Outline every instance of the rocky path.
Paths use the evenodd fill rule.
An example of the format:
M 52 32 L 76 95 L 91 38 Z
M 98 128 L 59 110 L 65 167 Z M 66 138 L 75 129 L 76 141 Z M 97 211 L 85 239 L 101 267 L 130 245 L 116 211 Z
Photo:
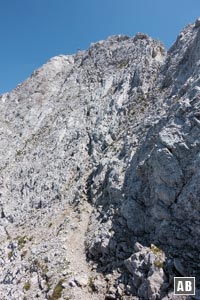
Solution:
M 85 237 L 92 208 L 85 200 L 80 206 L 75 207 L 67 205 L 65 209 L 61 208 L 54 212 L 50 212 L 42 217 L 29 220 L 29 226 L 32 221 L 32 230 L 27 230 L 25 225 L 19 229 L 10 224 L 5 225 L 7 234 L 2 242 L 5 246 L 2 255 L 6 260 L 2 264 L 1 277 L 3 285 L 0 285 L 0 291 L 8 281 L 8 277 L 2 275 L 9 274 L 9 283 L 7 286 L 7 295 L 14 295 L 9 299 L 33 299 L 33 297 L 43 300 L 58 299 L 53 297 L 58 283 L 61 283 L 61 294 L 59 298 L 64 300 L 69 299 L 74 300 L 79 299 L 104 300 L 103 294 L 97 292 L 99 288 L 94 293 L 94 282 L 101 286 L 101 291 L 104 291 L 104 284 L 101 278 L 102 275 L 97 274 L 86 260 L 85 245 Z M 7 266 L 9 261 L 15 268 L 8 270 Z
M 85 201 L 78 212 L 70 211 L 70 224 L 76 224 L 74 229 L 70 231 L 67 240 L 68 249 L 67 254 L 67 258 L 70 263 L 69 273 L 71 274 L 68 284 L 67 291 L 69 294 L 70 299 L 83 299 L 99 300 L 104 299 L 103 294 L 97 294 L 92 291 L 95 278 L 101 278 L 96 272 L 91 270 L 91 267 L 86 260 L 85 245 L 85 235 L 87 230 L 89 219 L 92 209 L 90 205 Z

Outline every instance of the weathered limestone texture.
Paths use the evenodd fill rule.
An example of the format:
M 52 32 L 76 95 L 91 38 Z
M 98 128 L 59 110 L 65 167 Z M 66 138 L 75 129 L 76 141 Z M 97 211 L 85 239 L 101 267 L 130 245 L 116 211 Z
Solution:
M 11 92 L 0 96 L 0 270 L 0 300 L 51 300 L 64 299 L 101 300 L 105 299 L 134 300 L 200 299 L 198 280 L 196 297 L 173 296 L 173 276 L 193 276 L 200 278 L 200 98 L 200 19 L 183 30 L 170 50 L 166 51 L 161 43 L 140 32 L 133 38 L 124 35 L 112 36 L 106 40 L 92 44 L 88 50 L 72 55 L 61 55 L 53 58 L 34 73 L 24 82 Z

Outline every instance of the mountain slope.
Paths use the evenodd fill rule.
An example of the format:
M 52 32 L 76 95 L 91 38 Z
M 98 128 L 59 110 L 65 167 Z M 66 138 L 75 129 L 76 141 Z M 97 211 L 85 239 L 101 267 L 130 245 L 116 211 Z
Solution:
M 32 76 L 10 93 L 1 96 L 1 116 L 0 120 L 1 136 L 0 152 L 1 194 L 1 248 L 0 293 L 4 299 L 52 299 L 90 299 L 146 299 L 175 299 L 171 293 L 173 275 L 199 276 L 199 195 L 199 145 L 200 141 L 199 130 L 200 122 L 199 109 L 200 101 L 199 73 L 200 23 L 198 19 L 195 24 L 188 25 L 179 35 L 176 42 L 167 54 L 161 43 L 139 33 L 133 38 L 121 35 L 91 45 L 89 49 L 70 56 L 62 55 L 54 58 L 32 74 Z

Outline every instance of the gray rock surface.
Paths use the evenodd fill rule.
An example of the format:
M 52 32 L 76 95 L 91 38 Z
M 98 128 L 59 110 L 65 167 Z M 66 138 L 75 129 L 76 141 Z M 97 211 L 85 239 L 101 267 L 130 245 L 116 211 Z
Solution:
M 166 290 L 168 286 L 167 279 L 165 276 L 163 268 L 165 260 L 165 255 L 162 250 L 157 247 L 153 245 L 149 248 L 136 243 L 135 250 L 136 252 L 129 258 L 125 261 L 125 265 L 128 270 L 132 276 L 132 283 L 137 290 L 138 290 L 138 294 L 140 298 L 145 298 L 151 300 L 161 298 L 162 295 Z
M 200 276 L 199 242 L 200 238 L 200 74 L 200 29 L 199 20 L 187 26 L 179 35 L 174 45 L 167 53 L 161 43 L 141 33 L 132 38 L 122 35 L 115 36 L 91 45 L 89 49 L 73 55 L 62 55 L 53 58 L 10 93 L 0 96 L 1 115 L 0 120 L 0 206 L 1 210 L 0 227 L 0 295 L 4 300 L 47 299 L 103 299 L 180 299 L 172 294 L 174 276 Z

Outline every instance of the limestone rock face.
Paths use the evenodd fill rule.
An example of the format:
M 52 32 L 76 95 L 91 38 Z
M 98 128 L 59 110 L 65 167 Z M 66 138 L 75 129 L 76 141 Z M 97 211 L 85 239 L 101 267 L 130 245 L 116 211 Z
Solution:
M 63 55 L 53 58 L 10 93 L 0 96 L 0 175 L 0 241 L 0 296 L 4 300 L 61 299 L 177 299 L 172 293 L 174 276 L 200 276 L 199 242 L 200 238 L 200 28 L 198 19 L 195 23 L 187 26 L 179 35 L 174 45 L 167 53 L 162 44 L 141 33 L 132 38 L 122 35 L 115 36 L 91 45 L 89 49 L 73 55 Z

